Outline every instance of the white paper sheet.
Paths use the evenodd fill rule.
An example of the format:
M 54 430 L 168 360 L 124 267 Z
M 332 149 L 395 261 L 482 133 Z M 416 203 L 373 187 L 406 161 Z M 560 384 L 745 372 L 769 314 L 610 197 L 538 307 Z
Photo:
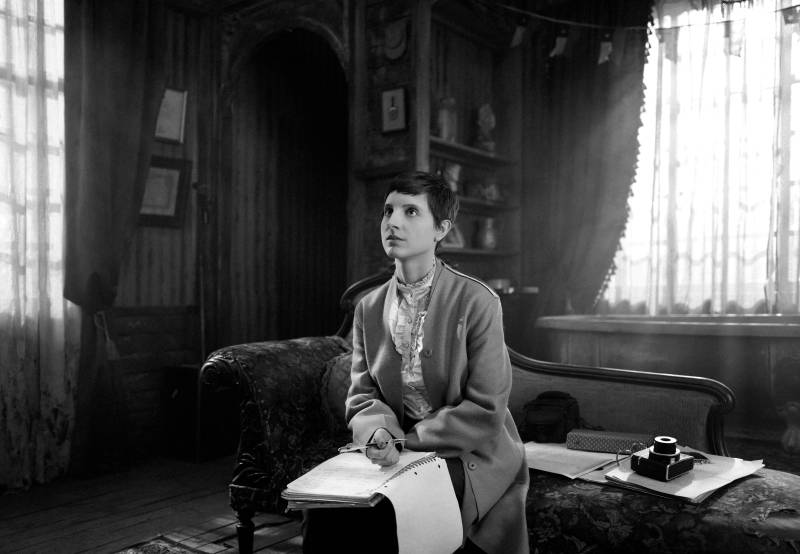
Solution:
M 401 452 L 398 464 L 390 467 L 381 467 L 373 463 L 361 453 L 352 453 L 340 454 L 323 462 L 287 485 L 285 498 L 303 499 L 308 498 L 314 499 L 330 497 L 338 497 L 342 499 L 365 499 L 371 497 L 376 489 L 390 477 L 406 466 L 432 454 L 428 452 L 418 452 L 406 449 Z
M 631 468 L 629 459 L 621 463 L 619 467 L 615 467 L 606 473 L 606 478 L 616 484 L 632 486 L 641 490 L 682 498 L 694 503 L 700 503 L 718 489 L 738 479 L 750 475 L 764 466 L 763 460 L 745 461 L 739 458 L 732 458 L 703 453 L 711 462 L 704 464 L 695 464 L 693 469 L 687 473 L 670 481 L 664 482 L 649 478 L 635 473 Z M 647 450 L 641 450 L 638 455 L 646 455 Z
M 615 454 L 568 449 L 564 443 L 546 443 L 526 442 L 525 449 L 528 468 L 559 474 L 574 479 L 598 468 L 603 467 L 615 462 L 616 458 Z
M 399 554 L 450 554 L 462 545 L 463 531 L 460 510 L 445 461 L 439 457 L 404 472 L 399 478 L 390 480 L 378 490 L 392 502 L 396 514 Z

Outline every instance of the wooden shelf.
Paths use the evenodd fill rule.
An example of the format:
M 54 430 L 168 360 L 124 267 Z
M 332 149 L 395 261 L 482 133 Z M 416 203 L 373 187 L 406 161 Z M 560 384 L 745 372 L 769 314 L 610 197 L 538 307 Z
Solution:
M 512 257 L 518 255 L 519 251 L 503 250 L 491 250 L 471 248 L 453 248 L 443 247 L 437 252 L 442 255 L 461 256 L 486 257 Z
M 515 161 L 495 154 L 495 153 L 457 143 L 447 141 L 431 135 L 430 140 L 430 155 L 444 158 L 469 165 L 488 167 L 500 167 L 515 164 Z
M 490 213 L 501 211 L 511 211 L 519 209 L 519 205 L 500 202 L 495 202 L 459 195 L 459 202 L 460 206 L 471 211 L 479 211 Z

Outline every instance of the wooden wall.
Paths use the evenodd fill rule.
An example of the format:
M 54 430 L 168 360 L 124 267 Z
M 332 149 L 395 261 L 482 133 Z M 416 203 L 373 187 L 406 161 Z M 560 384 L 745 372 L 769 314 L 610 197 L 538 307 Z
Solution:
M 119 355 L 109 360 L 108 372 L 116 406 L 105 411 L 117 414 L 123 438 L 115 437 L 117 452 L 108 451 L 109 463 L 126 463 L 113 458 L 144 457 L 157 451 L 164 443 L 166 368 L 187 363 L 200 363 L 203 358 L 198 301 L 197 259 L 199 226 L 204 225 L 198 215 L 196 190 L 192 188 L 189 193 L 182 223 L 178 228 L 139 226 L 124 260 L 114 309 L 107 314 L 109 331 Z M 215 40 L 217 24 L 212 15 L 168 9 L 166 13 L 167 48 L 164 53 L 167 87 L 189 91 L 183 144 L 172 144 L 155 141 L 152 155 L 175 159 L 185 159 L 191 162 L 191 184 L 207 181 L 211 135 L 209 129 L 212 113 L 208 106 L 213 102 L 212 90 L 218 46 Z
M 309 31 L 298 30 L 269 37 L 240 71 L 233 93 L 231 146 L 232 162 L 228 246 L 225 250 L 230 316 L 228 343 L 234 343 L 334 333 L 342 319 L 337 300 L 346 287 L 347 239 L 347 99 L 344 73 L 333 51 L 323 38 Z
M 196 277 L 197 227 L 197 194 L 193 188 L 189 193 L 183 222 L 179 228 L 139 226 L 121 269 L 116 305 L 122 307 L 147 306 L 184 306 L 197 304 Z M 192 165 L 191 183 L 199 182 L 202 165 L 201 157 L 208 154 L 198 130 L 199 116 L 208 116 L 199 103 L 207 100 L 208 79 L 214 65 L 213 50 L 213 22 L 210 17 L 167 10 L 168 49 L 164 52 L 167 87 L 188 91 L 188 103 L 186 112 L 185 139 L 183 145 L 154 141 L 153 156 L 189 160 Z

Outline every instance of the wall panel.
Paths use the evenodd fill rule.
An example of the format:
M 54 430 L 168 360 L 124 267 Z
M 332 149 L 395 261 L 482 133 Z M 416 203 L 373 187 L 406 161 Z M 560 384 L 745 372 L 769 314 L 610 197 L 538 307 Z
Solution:
M 116 306 L 163 306 L 196 305 L 197 194 L 191 189 L 187 199 L 182 225 L 178 228 L 138 226 L 123 263 L 116 302 Z M 207 93 L 209 77 L 213 74 L 214 57 L 212 39 L 213 22 L 209 16 L 182 13 L 171 9 L 166 12 L 167 49 L 164 54 L 167 87 L 188 90 L 188 96 L 183 144 L 171 144 L 159 141 L 154 142 L 153 155 L 176 159 L 189 159 L 192 163 L 191 183 L 197 183 L 202 169 L 201 151 L 206 152 L 198 133 L 198 115 L 210 116 L 199 103 Z

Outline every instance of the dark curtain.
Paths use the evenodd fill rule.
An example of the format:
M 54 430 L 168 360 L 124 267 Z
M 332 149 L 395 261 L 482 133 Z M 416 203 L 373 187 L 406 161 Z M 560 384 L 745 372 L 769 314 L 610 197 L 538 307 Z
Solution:
M 610 26 L 604 29 L 542 22 L 535 25 L 526 67 L 526 116 L 523 170 L 526 177 L 524 197 L 526 213 L 534 215 L 523 223 L 526 240 L 525 273 L 539 288 L 538 315 L 591 312 L 597 296 L 604 284 L 627 220 L 627 199 L 634 176 L 638 152 L 638 132 L 643 101 L 643 69 L 647 54 L 647 25 L 651 15 L 652 1 L 608 0 L 592 2 L 570 2 L 551 14 L 561 19 Z M 602 42 L 611 42 L 612 49 L 608 62 L 598 63 Z M 568 39 L 563 53 L 551 57 L 558 35 Z
M 82 308 L 83 317 L 72 469 L 87 467 L 92 448 L 106 448 L 125 433 L 116 417 L 120 411 L 115 377 L 102 369 L 110 344 L 106 342 L 103 311 L 113 304 L 121 261 L 133 237 L 148 166 L 157 113 L 164 85 L 163 54 L 164 8 L 159 0 L 108 1 L 104 0 L 66 0 L 65 5 L 65 68 L 66 140 L 65 242 L 64 247 L 65 297 Z
M 65 277 L 65 298 L 91 311 L 110 306 L 113 302 L 121 260 L 133 236 L 149 160 L 157 113 L 164 84 L 163 69 L 164 11 L 158 0 L 111 2 L 101 0 L 67 0 L 65 4 L 65 87 L 66 120 Z

